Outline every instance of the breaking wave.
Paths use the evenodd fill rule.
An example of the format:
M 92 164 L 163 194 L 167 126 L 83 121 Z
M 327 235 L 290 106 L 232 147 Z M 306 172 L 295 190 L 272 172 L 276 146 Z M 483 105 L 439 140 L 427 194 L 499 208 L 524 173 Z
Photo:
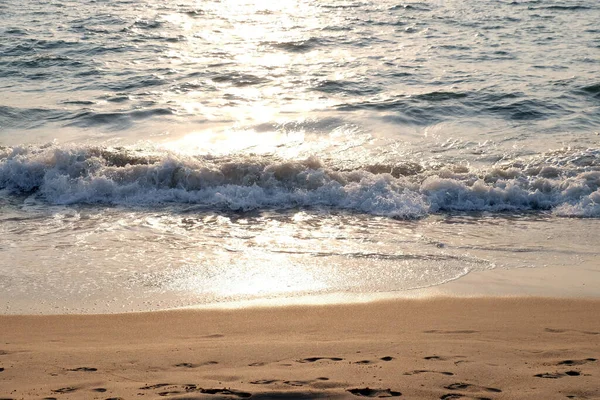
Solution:
M 159 149 L 115 148 L 96 146 L 68 146 L 49 145 L 40 147 L 0 147 L 0 184 L 1 196 L 34 196 L 51 204 L 99 204 L 149 207 L 164 204 L 192 204 L 208 208 L 246 211 L 265 208 L 323 207 L 398 218 L 420 218 L 432 213 L 459 211 L 549 211 L 559 216 L 600 217 L 600 149 L 562 150 L 525 159 L 507 161 L 482 169 L 459 165 L 444 165 L 428 166 L 413 162 L 365 165 L 351 168 L 314 157 L 301 160 L 283 159 L 274 156 L 236 155 L 221 157 L 206 155 L 190 156 Z

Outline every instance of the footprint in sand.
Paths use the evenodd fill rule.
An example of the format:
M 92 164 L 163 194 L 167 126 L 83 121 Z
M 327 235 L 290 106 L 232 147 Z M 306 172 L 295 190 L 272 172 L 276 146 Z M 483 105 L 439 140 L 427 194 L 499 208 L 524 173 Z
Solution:
M 478 333 L 478 331 L 472 330 L 426 330 L 428 331 L 424 331 L 424 333 L 431 334 L 431 333 L 446 334 L 469 334 Z
M 465 397 L 464 395 L 457 393 L 449 393 L 451 394 L 446 394 L 441 396 L 440 399 L 443 400 L 448 400 L 457 399 Z
M 108 390 L 105 388 L 95 388 L 93 389 L 92 390 L 92 391 L 102 393 L 106 392 Z
M 496 393 L 500 393 L 503 391 L 501 390 L 496 388 L 488 387 L 484 387 L 476 385 L 461 382 L 457 383 L 456 383 L 443 387 L 450 390 L 463 390 L 479 392 L 480 391 L 484 391 Z
M 436 361 L 447 361 L 455 359 L 463 359 L 467 357 L 463 356 L 442 356 L 432 355 L 434 356 L 430 356 L 424 357 L 425 360 Z
M 354 362 L 354 364 L 363 364 L 361 365 L 373 364 L 377 362 L 378 361 L 368 360 L 364 359 L 366 360 L 362 360 Z M 390 356 L 383 356 L 385 357 L 381 357 L 379 360 L 387 362 L 392 361 L 394 358 Z
M 76 392 L 77 388 L 71 387 L 64 387 L 66 388 L 55 389 L 57 390 L 52 390 L 53 393 L 61 393 L 61 394 L 74 392 L 75 390 Z
M 79 368 L 68 369 L 68 371 L 79 372 L 93 372 L 97 371 L 97 368 L 89 367 L 77 367 Z
M 334 357 L 309 357 L 311 358 L 307 358 L 300 360 L 299 360 L 296 362 L 303 363 L 311 363 L 322 360 L 338 361 L 342 361 L 343 359 L 344 358 Z
M 257 380 L 249 382 L 250 384 L 259 385 L 267 385 L 272 384 L 281 381 L 277 380 L 261 379 L 263 380 Z
M 148 385 L 140 388 L 141 390 L 166 389 L 158 393 L 158 395 L 163 397 L 185 393 L 198 392 L 204 394 L 210 394 L 212 395 L 217 394 L 229 396 L 233 396 L 243 398 L 251 397 L 252 393 L 243 392 L 225 388 L 220 389 L 216 388 L 200 388 L 193 384 L 177 385 L 165 383 L 157 383 L 159 384 Z
M 408 372 L 404 373 L 404 375 L 413 375 L 425 373 L 435 373 L 449 376 L 453 376 L 454 374 L 455 373 L 444 371 L 440 371 L 422 370 L 415 370 Z
M 6 368 L 0 367 L 0 372 L 3 372 L 5 369 Z
M 201 388 L 200 387 L 199 392 L 205 394 L 219 394 L 239 397 L 242 398 L 247 398 L 252 396 L 252 394 L 250 393 L 238 391 L 230 389 L 222 388 L 224 389 L 205 389 Z
M 329 381 L 329 378 L 325 377 L 319 377 L 314 380 L 303 381 L 295 380 L 285 380 L 269 379 L 265 379 L 257 380 L 249 382 L 250 384 L 259 385 L 268 385 L 276 383 L 285 384 L 285 385 L 298 387 L 303 386 L 310 385 L 318 382 Z
M 214 365 L 219 363 L 216 361 L 206 361 L 208 362 L 204 362 L 197 364 L 190 363 L 186 362 L 180 363 L 174 365 L 175 367 L 188 368 L 195 368 L 210 365 Z
M 590 331 L 582 331 L 570 329 L 559 329 L 549 328 L 545 328 L 545 332 L 554 333 L 558 333 L 575 332 L 590 335 L 600 335 L 600 332 Z
M 553 379 L 557 379 L 566 376 L 579 376 L 582 374 L 578 371 L 572 370 L 563 372 L 547 373 L 542 373 L 534 375 L 536 377 L 540 378 Z
M 467 396 L 463 394 L 459 393 L 451 393 L 443 395 L 439 398 L 442 400 L 446 400 L 459 399 L 466 398 Z M 477 400 L 493 400 L 487 397 L 471 397 L 472 399 Z
M 367 388 L 362 388 L 348 389 L 347 391 L 356 396 L 367 397 L 376 397 L 380 398 L 389 397 L 398 397 L 402 395 L 402 393 L 397 391 L 393 391 L 390 389 L 373 389 L 366 387 Z
M 578 371 L 570 370 L 572 371 L 566 371 L 564 374 L 568 376 L 579 376 L 582 374 Z
M 559 366 L 565 365 L 566 366 L 581 365 L 597 361 L 597 359 L 593 358 L 585 358 L 587 359 L 577 360 L 566 360 L 562 361 L 557 364 Z
M 173 366 L 177 367 L 190 368 L 194 368 L 197 366 L 191 363 L 180 363 Z

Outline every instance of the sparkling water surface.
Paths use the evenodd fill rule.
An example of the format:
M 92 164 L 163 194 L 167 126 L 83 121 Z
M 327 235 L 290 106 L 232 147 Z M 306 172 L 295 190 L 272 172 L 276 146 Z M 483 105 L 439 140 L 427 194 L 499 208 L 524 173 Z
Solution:
M 484 269 L 591 264 L 598 258 L 600 203 L 600 4 L 592 0 L 540 1 L 235 1 L 51 1 L 21 2 L 9 0 L 0 3 L 0 246 L 0 290 L 6 312 L 115 312 L 310 294 L 392 292 L 436 285 Z

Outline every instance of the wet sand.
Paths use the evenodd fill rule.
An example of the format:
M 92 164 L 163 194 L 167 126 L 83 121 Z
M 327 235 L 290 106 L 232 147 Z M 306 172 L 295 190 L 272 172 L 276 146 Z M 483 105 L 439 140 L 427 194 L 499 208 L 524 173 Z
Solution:
M 451 298 L 439 297 L 427 299 L 406 299 L 349 305 L 299 306 L 226 310 L 188 310 L 133 314 L 49 316 L 0 316 L 0 399 L 236 399 L 240 398 L 281 399 L 396 397 L 413 399 L 600 399 L 600 300 L 543 298 Z

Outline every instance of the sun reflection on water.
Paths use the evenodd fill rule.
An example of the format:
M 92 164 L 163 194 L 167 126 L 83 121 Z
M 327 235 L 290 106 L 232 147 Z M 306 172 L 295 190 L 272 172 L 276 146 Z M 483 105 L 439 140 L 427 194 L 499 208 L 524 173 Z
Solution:
M 179 31 L 185 33 L 185 40 L 169 43 L 170 49 L 163 60 L 174 68 L 187 68 L 192 65 L 201 65 L 206 69 L 193 74 L 196 79 L 161 95 L 167 103 L 177 104 L 186 114 L 195 116 L 208 128 L 173 134 L 166 147 L 174 151 L 225 154 L 247 150 L 258 153 L 272 152 L 286 146 L 288 157 L 290 144 L 304 142 L 304 132 L 284 132 L 256 129 L 256 125 L 265 124 L 279 125 L 298 120 L 298 116 L 331 107 L 332 102 L 306 90 L 307 82 L 290 81 L 289 76 L 299 75 L 289 71 L 318 68 L 321 62 L 329 58 L 318 49 L 304 50 L 303 43 L 311 40 L 310 32 L 320 28 L 324 21 L 319 16 L 319 7 L 300 1 L 289 0 L 278 2 L 259 0 L 225 0 L 218 2 L 198 3 L 191 13 L 168 13 L 161 18 L 178 27 Z M 211 16 L 211 24 L 206 25 L 206 18 L 198 18 L 198 13 Z M 221 96 L 206 96 L 211 92 L 221 92 Z
M 304 139 L 304 132 L 285 133 L 275 131 L 258 133 L 252 130 L 228 130 L 223 132 L 211 131 L 193 132 L 178 140 L 167 143 L 164 147 L 170 150 L 195 155 L 202 154 L 221 155 L 225 155 L 233 153 L 248 152 L 255 154 L 262 154 L 273 153 L 277 151 L 279 147 L 287 146 L 287 155 L 292 155 L 292 146 L 289 145 L 295 143 L 301 144 Z

